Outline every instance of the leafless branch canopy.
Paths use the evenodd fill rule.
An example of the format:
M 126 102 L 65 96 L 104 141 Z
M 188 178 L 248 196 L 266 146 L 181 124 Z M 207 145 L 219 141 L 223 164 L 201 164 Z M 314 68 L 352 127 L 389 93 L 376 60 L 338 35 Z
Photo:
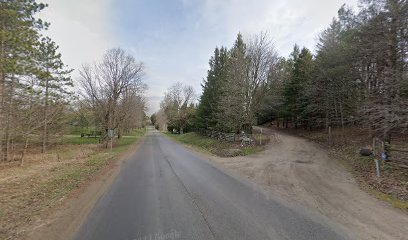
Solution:
M 95 121 L 101 121 L 101 126 L 105 129 L 116 129 L 130 113 L 129 110 L 136 102 L 143 105 L 141 108 L 144 112 L 144 101 L 141 96 L 146 88 L 146 86 L 143 82 L 144 70 L 143 64 L 136 61 L 134 57 L 126 53 L 123 49 L 118 48 L 109 50 L 104 56 L 102 62 L 92 65 L 84 65 L 80 71 L 80 82 L 83 90 L 82 95 L 84 100 L 93 111 L 95 115 Z

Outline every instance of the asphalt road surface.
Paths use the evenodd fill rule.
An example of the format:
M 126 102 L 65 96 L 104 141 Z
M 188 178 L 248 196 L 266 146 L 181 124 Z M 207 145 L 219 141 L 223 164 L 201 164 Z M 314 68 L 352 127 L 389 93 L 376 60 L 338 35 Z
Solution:
M 105 194 L 100 198 L 74 239 L 99 240 L 146 240 L 201 239 L 205 240 L 214 239 L 229 239 L 233 240 L 246 239 L 254 240 L 259 239 L 317 239 L 331 240 L 342 239 L 349 239 L 337 227 L 318 215 L 291 204 L 287 204 L 282 201 L 266 195 L 250 185 L 223 172 L 198 155 L 156 132 L 148 135 L 133 156 L 122 165 L 121 171 Z

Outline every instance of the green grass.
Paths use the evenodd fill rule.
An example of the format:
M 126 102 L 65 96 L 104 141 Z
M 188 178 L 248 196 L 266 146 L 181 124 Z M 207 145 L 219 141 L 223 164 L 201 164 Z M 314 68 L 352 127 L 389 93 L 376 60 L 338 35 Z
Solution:
M 80 135 L 82 133 L 88 133 L 92 131 L 97 131 L 98 129 L 94 127 L 82 128 L 83 127 L 71 126 L 66 129 L 69 134 L 78 135 Z
M 83 182 L 87 180 L 92 176 L 99 170 L 110 163 L 117 155 L 125 151 L 140 138 L 144 135 L 145 131 L 140 131 L 131 136 L 124 136 L 120 139 L 116 139 L 112 151 L 109 149 L 105 149 L 95 154 L 90 156 L 85 162 L 85 164 L 77 165 L 73 165 L 64 170 L 59 176 L 51 181 L 47 182 L 43 188 L 46 189 L 49 194 L 48 200 L 50 204 L 54 202 L 74 189 L 80 186 Z M 72 141 L 71 144 L 81 144 L 74 141 Z M 76 140 L 76 138 L 71 138 Z
M 95 144 L 99 143 L 99 138 L 95 138 L 81 137 L 79 133 L 74 135 L 65 135 L 64 138 L 64 143 L 69 144 L 75 145 L 88 144 Z M 146 129 L 142 128 L 144 129 L 139 129 L 132 131 L 129 135 L 123 136 L 119 139 L 115 138 L 114 143 L 116 145 L 120 145 L 127 144 L 135 140 L 136 137 L 144 135 L 146 131 Z
M 193 133 L 179 134 L 174 134 L 166 133 L 166 135 L 171 137 L 183 143 L 190 145 L 196 146 L 204 149 L 209 150 L 215 149 L 221 147 L 227 147 L 225 143 L 221 143 L 215 139 L 204 137 L 192 132 Z M 219 146 L 220 144 L 224 146 Z
M 136 136 L 134 135 L 132 136 L 124 136 L 119 139 L 115 139 L 114 141 L 114 145 L 117 146 L 122 146 L 131 144 L 136 141 L 136 139 L 140 136 Z
M 242 156 L 253 154 L 258 152 L 262 149 L 256 146 L 244 148 L 240 148 L 239 144 L 235 144 L 226 142 L 222 142 L 215 139 L 203 136 L 193 132 L 184 134 L 172 134 L 167 132 L 166 135 L 167 136 L 186 145 L 190 146 L 200 151 L 202 151 L 223 157 Z
M 84 137 L 80 137 L 80 135 L 65 135 L 64 142 L 67 144 L 77 145 L 84 144 L 95 144 L 99 142 L 99 138 L 92 138 Z
M 120 152 L 126 150 L 122 148 L 121 151 L 117 151 L 117 149 L 114 151 L 105 150 L 101 152 L 91 156 L 85 163 L 85 164 L 69 166 L 68 168 L 64 169 L 62 173 L 57 177 L 46 183 L 42 188 L 48 193 L 48 197 L 46 197 L 47 205 L 51 205 L 65 195 L 74 189 L 78 188 L 81 184 L 87 180 L 92 176 L 99 170 L 105 166 Z
M 261 149 L 260 147 L 254 146 L 252 147 L 242 148 L 241 151 L 242 151 L 242 155 L 246 156 L 249 155 L 254 154 L 260 151 Z
M 404 201 L 396 198 L 393 196 L 389 194 L 386 194 L 374 189 L 368 189 L 367 191 L 376 198 L 386 202 L 390 203 L 393 207 L 408 211 L 408 201 Z

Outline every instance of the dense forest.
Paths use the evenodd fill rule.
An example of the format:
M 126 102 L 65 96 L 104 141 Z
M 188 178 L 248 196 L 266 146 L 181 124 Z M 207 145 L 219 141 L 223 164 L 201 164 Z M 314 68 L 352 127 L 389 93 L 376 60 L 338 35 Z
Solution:
M 91 131 L 98 132 L 105 142 L 108 129 L 112 130 L 120 137 L 121 133 L 143 126 L 145 117 L 145 101 L 142 93 L 146 87 L 143 81 L 143 64 L 138 62 L 131 56 L 121 49 L 108 50 L 101 61 L 91 65 L 84 65 L 80 71 L 79 84 L 74 87 L 73 80 L 71 76 L 73 70 L 64 64 L 57 44 L 45 34 L 50 25 L 35 16 L 48 6 L 38 3 L 34 0 L 1 0 L 0 5 L 0 162 L 18 160 L 23 164 L 24 156 L 29 147 L 40 148 L 43 153 L 47 151 L 49 145 L 58 144 L 64 142 L 64 135 L 80 131 Z
M 263 32 L 246 39 L 239 33 L 232 48 L 216 47 L 209 63 L 208 75 L 202 84 L 203 92 L 197 106 L 185 98 L 187 95 L 180 84 L 169 89 L 159 111 L 154 117 L 158 127 L 176 131 L 188 129 L 210 129 L 225 132 L 250 132 L 253 125 L 274 121 L 281 128 L 327 129 L 333 127 L 359 126 L 369 129 L 370 135 L 378 137 L 389 143 L 393 134 L 406 131 L 408 123 L 408 2 L 397 0 L 361 0 L 357 11 L 345 5 L 338 10 L 338 15 L 319 36 L 315 53 L 306 48 L 295 45 L 289 57 L 280 57 L 274 46 L 272 37 Z M 172 98 L 174 89 L 179 89 L 178 97 Z

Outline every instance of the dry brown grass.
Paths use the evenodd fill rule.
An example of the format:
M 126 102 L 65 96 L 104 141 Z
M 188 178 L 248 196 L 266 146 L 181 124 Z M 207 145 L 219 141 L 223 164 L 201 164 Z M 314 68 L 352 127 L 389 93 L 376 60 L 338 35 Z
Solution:
M 39 153 L 38 149 L 33 149 L 27 155 L 24 166 L 20 167 L 18 161 L 5 163 L 0 166 L 0 186 L 1 198 L 0 202 L 1 206 L 0 211 L 0 236 L 6 239 L 14 234 L 18 233 L 18 226 L 30 221 L 40 214 L 43 209 L 53 204 L 58 199 L 50 199 L 50 196 L 54 190 L 50 188 L 49 183 L 65 173 L 70 169 L 73 169 L 85 163 L 91 155 L 95 154 L 100 148 L 96 145 L 87 144 L 89 145 L 65 146 L 59 146 L 52 149 L 46 154 Z
M 129 148 L 129 146 L 137 140 L 134 136 L 130 139 L 126 139 L 111 151 L 109 151 L 96 144 L 76 145 L 66 145 L 54 146 L 45 154 L 41 154 L 39 149 L 32 149 L 27 154 L 24 166 L 20 167 L 18 161 L 11 162 L 0 164 L 0 239 L 14 239 L 18 238 L 29 224 L 38 220 L 50 209 L 64 199 L 72 190 L 76 189 L 93 176 L 102 168 L 108 165 L 115 156 Z

